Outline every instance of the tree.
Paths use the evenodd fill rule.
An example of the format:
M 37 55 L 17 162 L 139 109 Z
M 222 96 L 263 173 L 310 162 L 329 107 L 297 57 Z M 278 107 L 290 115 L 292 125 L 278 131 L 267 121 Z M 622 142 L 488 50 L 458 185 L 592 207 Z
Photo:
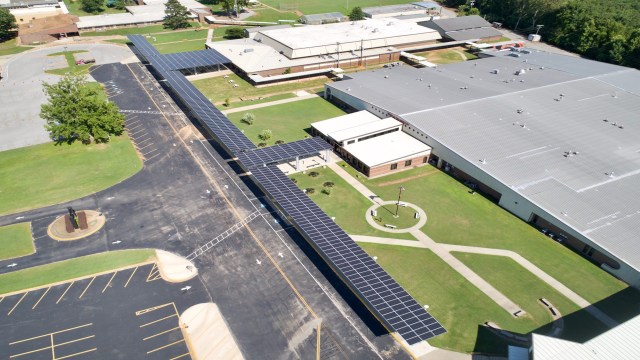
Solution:
M 245 113 L 241 119 L 241 123 L 242 122 L 249 125 L 253 125 L 255 119 L 255 115 L 252 113 Z
M 216 1 L 217 4 L 221 4 L 223 9 L 229 16 L 230 17 L 235 11 L 235 13 L 239 13 L 243 7 L 247 6 L 248 4 L 248 0 L 220 0 Z M 234 8 L 234 7 L 236 4 L 238 8 L 236 12 Z
M 230 27 L 225 30 L 225 38 L 230 39 L 231 39 L 245 38 L 244 29 L 240 27 Z
M 354 21 L 363 20 L 365 17 L 364 13 L 361 8 L 361 7 L 358 6 L 353 8 L 349 15 L 349 20 Z
M 182 28 L 187 28 L 190 26 L 188 21 L 189 17 L 188 18 L 189 13 L 187 9 L 181 4 L 176 0 L 168 0 L 165 4 L 165 16 L 163 22 L 163 27 L 174 30 Z
M 458 7 L 458 16 L 459 16 L 480 15 L 480 11 L 478 8 L 472 7 L 468 5 L 462 5 Z
M 96 13 L 101 12 L 105 9 L 103 9 L 104 1 L 102 0 L 81 0 L 81 9 L 86 12 L 91 13 Z
M 330 188 L 334 186 L 335 184 L 332 182 L 328 181 L 323 183 L 323 187 L 328 188 Z
M 59 144 L 65 142 L 70 144 L 76 140 L 80 140 L 84 143 L 89 143 L 93 140 L 98 143 L 108 142 L 111 135 L 121 135 L 124 129 L 124 116 L 119 111 L 115 104 L 104 100 L 99 97 L 99 92 L 96 88 L 87 86 L 86 81 L 82 75 L 66 75 L 56 84 L 43 83 L 44 91 L 48 98 L 48 103 L 41 105 L 40 116 L 46 121 L 45 128 L 51 135 L 52 139 Z
M 17 28 L 16 20 L 13 14 L 10 13 L 8 9 L 0 8 L 0 40 L 8 39 L 13 36 L 13 32 L 15 28 Z
M 258 135 L 259 139 L 265 141 L 269 140 L 272 136 L 272 131 L 268 129 L 267 129 L 265 130 L 264 130 Z

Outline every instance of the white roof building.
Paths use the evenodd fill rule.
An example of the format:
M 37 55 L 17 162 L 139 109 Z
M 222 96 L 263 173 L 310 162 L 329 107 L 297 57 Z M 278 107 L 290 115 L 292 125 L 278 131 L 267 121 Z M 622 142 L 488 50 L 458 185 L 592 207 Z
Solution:
M 345 146 L 345 150 L 347 151 L 363 163 L 370 168 L 398 162 L 405 159 L 429 155 L 431 151 L 431 147 L 407 134 L 401 131 L 394 132 L 373 138 L 366 141 L 361 141 Z

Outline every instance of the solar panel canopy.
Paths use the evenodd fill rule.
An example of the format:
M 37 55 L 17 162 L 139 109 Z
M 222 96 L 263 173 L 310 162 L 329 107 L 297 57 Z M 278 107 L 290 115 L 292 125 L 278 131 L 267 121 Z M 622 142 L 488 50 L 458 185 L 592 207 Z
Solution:
M 300 140 L 289 143 L 258 149 L 247 151 L 238 155 L 240 162 L 248 169 L 254 168 L 258 166 L 278 163 L 284 161 L 306 156 L 314 155 L 322 151 L 332 149 L 331 145 L 319 137 Z
M 447 331 L 392 278 L 304 193 L 283 173 L 274 165 L 253 168 L 252 173 L 263 188 L 291 219 L 301 233 L 306 237 L 325 259 L 379 319 L 401 335 L 410 345 L 432 338 Z
M 230 63 L 230 60 L 215 50 L 211 49 L 206 49 L 206 50 L 183 52 L 168 54 L 161 54 L 151 57 L 153 58 L 148 60 L 153 63 L 158 60 L 158 57 L 161 57 L 165 67 L 170 70 L 178 70 L 201 67 L 221 65 Z

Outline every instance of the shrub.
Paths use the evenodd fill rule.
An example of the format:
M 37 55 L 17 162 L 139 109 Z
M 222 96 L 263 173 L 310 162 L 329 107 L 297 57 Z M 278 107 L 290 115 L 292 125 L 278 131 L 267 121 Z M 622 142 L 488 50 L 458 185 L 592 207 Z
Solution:
M 319 173 L 315 171 L 310 171 L 308 175 L 311 177 L 315 177 L 319 176 Z
M 305 191 L 307 194 L 311 194 L 315 193 L 315 189 L 313 188 L 306 188 Z
M 272 131 L 268 129 L 264 130 L 258 135 L 258 136 L 260 140 L 266 141 L 270 139 L 271 139 L 272 135 Z
M 258 143 L 257 146 L 263 148 L 261 147 L 266 147 L 267 145 L 266 143 L 262 142 L 260 143 Z
M 242 122 L 249 125 L 253 125 L 255 118 L 254 114 L 250 113 L 245 113 L 241 119 L 241 123 Z
M 323 185 L 324 187 L 329 188 L 333 187 L 335 184 L 333 182 L 327 181 L 328 182 L 324 182 Z
M 330 196 L 332 191 L 331 188 L 324 188 L 322 191 L 322 193 L 328 196 Z

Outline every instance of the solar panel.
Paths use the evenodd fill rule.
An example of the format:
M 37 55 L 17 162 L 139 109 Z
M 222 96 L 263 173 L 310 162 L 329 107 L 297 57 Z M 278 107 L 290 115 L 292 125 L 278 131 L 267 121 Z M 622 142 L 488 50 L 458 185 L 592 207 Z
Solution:
M 128 35 L 128 39 L 133 43 L 135 47 L 141 55 L 145 58 L 144 60 L 149 62 L 151 60 L 150 57 L 160 55 L 156 48 L 151 45 L 142 35 Z
M 270 166 L 257 167 L 251 171 L 259 184 L 275 201 L 303 235 L 307 238 L 323 257 L 380 320 L 394 331 L 398 332 L 410 345 L 432 338 L 447 331 L 368 255 L 332 220 L 284 174 L 276 166 Z
M 154 64 L 161 56 L 163 64 L 165 64 L 167 70 L 178 70 L 195 68 L 199 67 L 221 65 L 230 63 L 231 61 L 217 51 L 212 49 L 205 50 L 167 54 L 159 54 L 147 60 Z
M 294 159 L 297 157 L 302 157 L 316 154 L 321 151 L 331 149 L 331 145 L 319 137 L 316 137 L 288 143 L 244 152 L 238 155 L 240 162 L 248 169 L 267 164 L 273 164 L 288 160 Z

